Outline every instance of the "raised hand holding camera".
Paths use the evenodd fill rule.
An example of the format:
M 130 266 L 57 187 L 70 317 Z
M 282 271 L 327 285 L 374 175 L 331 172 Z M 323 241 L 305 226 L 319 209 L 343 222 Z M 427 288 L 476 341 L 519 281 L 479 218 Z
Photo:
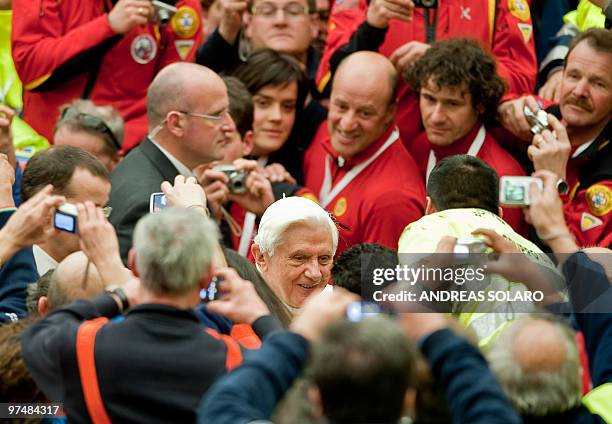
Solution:
M 571 145 L 565 128 L 555 116 L 548 114 L 548 122 L 553 131 L 546 129 L 542 130 L 540 134 L 534 135 L 532 142 L 527 151 L 529 158 L 533 163 L 535 171 L 544 170 L 548 170 L 555 173 L 559 178 L 566 179 L 566 170 L 571 150 Z

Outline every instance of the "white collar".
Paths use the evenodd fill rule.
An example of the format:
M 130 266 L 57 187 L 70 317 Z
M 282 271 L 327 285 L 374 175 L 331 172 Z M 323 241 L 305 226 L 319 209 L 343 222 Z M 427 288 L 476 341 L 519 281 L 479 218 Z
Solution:
M 33 245 L 33 253 L 38 274 L 41 276 L 45 274 L 49 270 L 57 268 L 58 262 L 50 256 L 50 255 L 37 245 Z
M 192 170 L 191 170 L 181 162 L 169 152 L 157 143 L 153 138 L 149 137 L 151 141 L 167 158 L 177 170 L 179 173 L 185 177 L 195 177 L 195 175 Z
M 592 140 L 581 145 L 575 150 L 571 157 L 573 159 L 577 157 L 587 149 L 595 140 L 594 138 L 593 140 Z

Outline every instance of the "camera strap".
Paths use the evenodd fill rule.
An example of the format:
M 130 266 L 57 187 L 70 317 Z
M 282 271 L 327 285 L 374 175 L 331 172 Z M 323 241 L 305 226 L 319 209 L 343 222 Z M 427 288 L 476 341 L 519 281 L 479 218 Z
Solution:
M 399 129 L 396 127 L 382 146 L 368 159 L 361 163 L 356 165 L 345 174 L 344 176 L 336 185 L 332 187 L 332 179 L 331 164 L 333 160 L 332 155 L 327 155 L 326 159 L 324 180 L 319 195 L 319 202 L 322 208 L 326 208 L 337 195 L 356 177 L 375 160 L 390 146 L 399 139 Z
M 478 154 L 484 143 L 486 134 L 486 130 L 484 124 L 482 124 L 478 132 L 466 154 L 472 156 L 476 157 Z M 428 181 L 430 174 L 437 162 L 437 160 L 433 149 L 430 149 L 430 152 L 427 165 L 426 178 L 426 186 Z

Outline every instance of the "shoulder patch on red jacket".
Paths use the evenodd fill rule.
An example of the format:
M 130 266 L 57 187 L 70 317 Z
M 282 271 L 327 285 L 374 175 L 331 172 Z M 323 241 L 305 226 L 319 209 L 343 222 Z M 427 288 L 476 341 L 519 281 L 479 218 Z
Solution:
M 582 215 L 580 224 L 581 230 L 582 231 L 584 232 L 596 227 L 597 227 L 603 224 L 602 220 L 601 220 L 594 216 L 585 212 Z
M 517 18 L 523 21 L 528 21 L 530 18 L 530 9 L 528 4 L 526 0 L 508 0 L 508 7 L 511 14 Z
M 586 198 L 590 211 L 597 216 L 603 216 L 609 213 L 612 209 L 612 190 L 607 186 L 600 184 L 595 184 L 586 189 Z

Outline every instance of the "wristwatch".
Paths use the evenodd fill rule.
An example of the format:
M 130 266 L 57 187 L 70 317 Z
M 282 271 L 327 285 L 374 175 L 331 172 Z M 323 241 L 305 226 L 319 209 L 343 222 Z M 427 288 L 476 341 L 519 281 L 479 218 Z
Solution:
M 569 186 L 567 182 L 562 178 L 559 178 L 559 179 L 556 184 L 556 187 L 559 194 L 563 195 L 568 193 L 569 191 Z
M 120 299 L 122 306 L 122 312 L 128 309 L 130 305 L 127 297 L 125 293 L 121 287 L 115 287 L 109 289 L 105 291 L 107 294 L 115 295 Z

